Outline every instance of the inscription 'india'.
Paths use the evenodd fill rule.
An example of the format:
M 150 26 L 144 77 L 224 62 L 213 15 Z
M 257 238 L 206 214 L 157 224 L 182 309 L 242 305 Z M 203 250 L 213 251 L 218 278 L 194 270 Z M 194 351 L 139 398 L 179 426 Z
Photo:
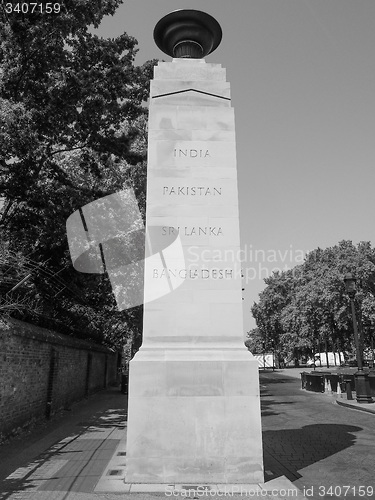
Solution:
M 179 186 L 175 187 L 163 186 L 163 195 L 192 196 L 214 196 L 218 195 L 218 196 L 222 195 L 222 188 L 198 186 Z
M 211 156 L 208 149 L 204 150 L 205 149 L 198 149 L 200 150 L 194 149 L 174 149 L 174 157 L 183 158 L 183 157 L 194 158 L 204 158 L 209 157 Z

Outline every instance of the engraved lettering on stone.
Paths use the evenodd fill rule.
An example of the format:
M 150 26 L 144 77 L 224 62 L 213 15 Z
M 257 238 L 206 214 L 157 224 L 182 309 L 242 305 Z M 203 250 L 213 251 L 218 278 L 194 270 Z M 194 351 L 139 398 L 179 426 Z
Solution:
M 205 235 L 212 236 L 218 236 L 223 235 L 222 227 L 210 227 L 212 226 L 197 227 L 191 226 L 193 227 L 186 226 L 182 227 L 178 226 L 177 227 L 167 226 L 162 226 L 162 236 L 171 235 L 175 235 L 179 234 L 185 236 L 201 236 Z
M 226 279 L 233 279 L 233 269 L 221 269 L 217 268 L 209 269 L 173 269 L 167 268 L 161 269 L 153 268 L 153 278 L 156 279 L 163 278 L 167 276 L 172 277 L 178 277 L 182 279 L 213 279 L 217 280 Z
M 178 148 L 174 149 L 174 157 L 179 158 L 202 158 L 211 157 L 211 156 L 208 149 L 181 149 Z
M 179 186 L 175 187 L 163 186 L 163 195 L 172 196 L 170 195 L 183 196 L 222 196 L 222 188 L 213 187 L 197 186 Z

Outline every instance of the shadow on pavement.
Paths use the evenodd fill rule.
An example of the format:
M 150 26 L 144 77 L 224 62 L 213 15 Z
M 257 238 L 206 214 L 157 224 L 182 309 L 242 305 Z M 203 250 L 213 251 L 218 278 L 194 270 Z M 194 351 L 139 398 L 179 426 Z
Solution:
M 113 427 L 122 428 L 126 428 L 127 415 L 127 411 L 123 409 L 108 409 L 105 413 L 102 412 L 95 416 L 91 419 L 87 421 L 83 422 L 78 422 L 77 425 L 79 427 L 85 427 L 84 431 L 86 434 L 92 432 L 97 432 L 101 430 L 105 433 L 105 430 Z
M 295 380 L 294 379 L 293 377 L 281 378 L 272 378 L 270 377 L 274 374 L 272 372 L 266 373 L 268 372 L 260 372 L 260 380 L 267 383 L 268 384 L 279 384 L 291 382 L 291 380 Z
M 261 417 L 263 417 L 275 415 L 279 415 L 281 413 L 279 412 L 275 411 L 273 407 L 277 405 L 293 405 L 297 403 L 293 402 L 281 402 L 269 399 L 266 400 L 262 399 L 261 402 Z
M 339 452 L 351 446 L 355 443 L 356 437 L 353 433 L 359 432 L 363 429 L 357 426 L 334 424 L 314 424 L 295 429 L 268 430 L 263 432 L 263 445 L 265 477 L 268 480 L 284 475 L 289 479 L 293 481 L 301 477 L 298 471 L 304 468 Z
M 104 469 L 96 471 L 98 476 L 104 471 L 106 464 L 113 454 L 117 441 L 108 438 L 113 430 L 120 430 L 126 428 L 127 412 L 124 396 L 114 390 L 109 390 L 108 392 L 99 394 L 90 401 L 75 409 L 76 415 L 69 416 L 69 423 L 66 427 L 67 432 L 61 440 L 61 434 L 53 441 L 53 433 L 49 439 L 47 448 L 31 457 L 4 479 L 2 481 L 0 473 L 0 500 L 5 500 L 16 492 L 39 492 L 44 490 L 67 492 L 80 490 L 75 487 L 80 474 L 90 467 L 92 461 L 96 460 L 98 467 Z M 63 418 L 55 423 L 56 429 L 65 422 Z M 72 460 L 75 466 L 69 474 L 65 469 L 72 468 Z M 54 488 L 50 488 L 51 483 L 55 483 Z

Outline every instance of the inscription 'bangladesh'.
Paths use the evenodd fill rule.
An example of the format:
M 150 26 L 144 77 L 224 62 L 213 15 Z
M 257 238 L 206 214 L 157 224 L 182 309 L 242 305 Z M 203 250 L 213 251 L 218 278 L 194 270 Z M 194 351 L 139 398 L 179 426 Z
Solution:
M 178 277 L 182 279 L 189 279 L 193 280 L 200 279 L 213 279 L 217 280 L 226 279 L 233 279 L 233 269 L 221 269 L 217 268 L 209 269 L 165 269 L 167 268 L 161 269 L 154 268 L 152 278 L 174 277 Z
M 180 196 L 222 196 L 222 188 L 198 186 L 179 186 L 175 187 L 163 186 L 163 195 L 169 196 L 173 195 Z

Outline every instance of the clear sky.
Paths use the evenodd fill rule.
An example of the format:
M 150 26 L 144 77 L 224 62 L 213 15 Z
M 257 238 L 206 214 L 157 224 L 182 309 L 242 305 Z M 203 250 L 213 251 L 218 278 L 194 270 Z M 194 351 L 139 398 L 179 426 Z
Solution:
M 97 33 L 105 37 L 113 37 L 125 32 L 135 37 L 139 43 L 138 65 L 151 58 L 171 60 L 154 45 L 153 30 L 158 20 L 171 11 L 182 8 L 202 10 L 215 17 L 223 29 L 223 39 L 218 49 L 206 58 L 206 62 L 221 63 L 227 70 L 227 78 L 231 85 L 236 122 L 241 239 L 247 258 L 244 269 L 248 276 L 244 298 L 244 327 L 246 331 L 256 326 L 249 309 L 264 287 L 263 278 L 274 268 L 292 267 L 301 262 L 302 252 L 333 245 L 346 238 L 356 243 L 363 240 L 375 242 L 375 197 L 374 193 L 375 165 L 375 0 L 126 0 L 114 16 L 105 19 Z

